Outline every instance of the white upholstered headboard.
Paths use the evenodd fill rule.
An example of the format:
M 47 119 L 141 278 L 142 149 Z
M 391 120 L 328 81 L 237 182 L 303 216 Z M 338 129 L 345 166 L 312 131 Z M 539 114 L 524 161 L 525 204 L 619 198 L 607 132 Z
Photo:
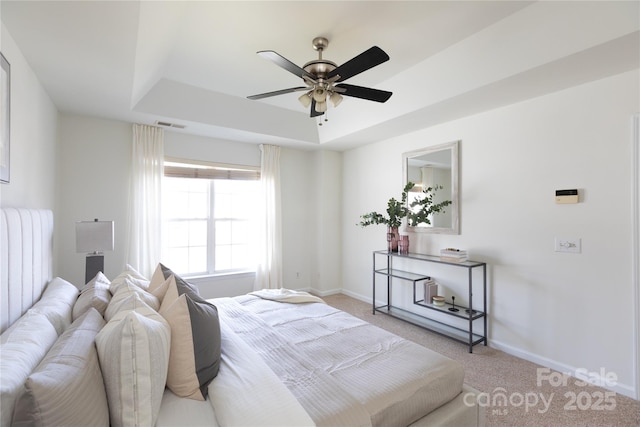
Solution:
M 46 284 L 52 279 L 53 269 L 53 213 L 49 210 L 24 209 L 19 208 L 2 208 L 0 216 L 0 334 L 39 299 Z

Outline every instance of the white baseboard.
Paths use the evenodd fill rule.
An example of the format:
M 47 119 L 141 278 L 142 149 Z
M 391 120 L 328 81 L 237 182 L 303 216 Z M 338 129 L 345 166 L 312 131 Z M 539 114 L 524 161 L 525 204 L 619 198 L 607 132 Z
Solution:
M 346 295 L 353 298 L 370 304 L 371 302 L 371 297 L 358 294 L 351 291 L 346 290 L 342 290 L 341 292 Z
M 519 349 L 495 340 L 489 340 L 489 346 L 511 355 L 551 369 L 575 377 L 576 373 L 580 373 L 583 379 L 589 378 L 602 387 L 628 397 L 636 399 L 636 391 L 633 386 L 626 384 L 615 382 L 614 386 L 608 386 L 609 381 L 605 378 L 601 377 L 598 372 L 591 372 L 587 373 L 584 368 L 571 366 L 536 354 Z
M 357 299 L 368 304 L 372 304 L 370 296 L 365 296 L 347 290 L 343 290 L 340 292 L 355 299 Z M 385 305 L 388 303 L 386 301 L 378 300 L 376 302 L 376 306 L 380 306 Z
M 321 297 L 342 293 L 342 290 L 337 288 L 335 289 L 325 291 L 321 291 L 313 288 L 305 288 L 303 289 L 299 289 L 297 290 L 305 291 L 317 296 Z

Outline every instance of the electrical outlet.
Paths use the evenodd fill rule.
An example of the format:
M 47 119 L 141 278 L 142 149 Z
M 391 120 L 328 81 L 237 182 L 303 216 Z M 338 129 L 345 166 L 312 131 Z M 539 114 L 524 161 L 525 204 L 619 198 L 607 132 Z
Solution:
M 581 238 L 563 238 L 555 237 L 555 252 L 581 253 Z

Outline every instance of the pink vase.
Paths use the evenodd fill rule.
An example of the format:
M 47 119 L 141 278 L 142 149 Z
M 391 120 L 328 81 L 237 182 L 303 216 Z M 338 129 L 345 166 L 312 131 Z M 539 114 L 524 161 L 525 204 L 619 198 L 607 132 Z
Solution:
M 405 234 L 400 236 L 400 239 L 398 243 L 398 252 L 403 255 L 408 255 L 409 251 L 409 236 Z
M 391 252 L 397 252 L 398 250 L 399 233 L 397 227 L 388 227 L 387 229 L 387 233 L 388 251 Z

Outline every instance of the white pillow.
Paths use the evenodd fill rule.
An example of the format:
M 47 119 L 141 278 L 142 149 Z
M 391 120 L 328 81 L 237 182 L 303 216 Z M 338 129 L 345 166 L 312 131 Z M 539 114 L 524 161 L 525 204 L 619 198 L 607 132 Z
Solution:
M 129 278 L 125 278 L 122 284 L 118 285 L 116 293 L 113 296 L 105 312 L 104 316 L 107 321 L 111 320 L 117 312 L 121 310 L 120 304 L 134 294 L 138 295 L 146 304 L 154 310 L 158 311 L 160 307 L 160 303 L 158 298 L 134 284 Z
M 109 290 L 110 282 L 102 272 L 98 272 L 97 275 L 80 290 L 80 295 L 73 307 L 72 318 L 74 321 L 93 306 L 103 317 L 112 296 Z
M 115 294 L 119 286 L 124 283 L 125 279 L 127 278 L 134 284 L 145 290 L 148 288 L 149 281 L 140 273 L 127 263 L 123 272 L 122 272 L 111 281 L 110 288 L 111 293 Z
M 46 316 L 54 327 L 59 335 L 72 324 L 72 311 L 74 304 L 78 298 L 79 290 L 76 286 L 65 280 L 59 277 L 55 277 L 52 281 L 48 283 L 40 299 L 29 311 L 42 314 Z
M 22 391 L 25 380 L 43 358 L 49 349 L 57 339 L 58 335 L 53 325 L 45 315 L 28 311 L 0 336 L 0 409 L 0 425 L 9 426 L 11 422 L 15 400 Z
M 16 402 L 13 417 L 13 424 L 17 426 L 77 426 L 86 425 L 89 421 L 92 426 L 109 426 L 109 412 L 106 394 L 95 345 L 95 336 L 106 322 L 95 308 L 90 308 L 75 321 L 58 339 L 35 370 L 26 380 L 24 390 Z
M 137 425 L 152 426 L 156 423 L 166 382 L 169 359 L 171 332 L 169 325 L 159 314 L 134 296 L 139 305 L 135 310 L 118 312 L 97 335 L 96 342 L 99 358 L 108 399 L 111 425 L 115 427 Z

